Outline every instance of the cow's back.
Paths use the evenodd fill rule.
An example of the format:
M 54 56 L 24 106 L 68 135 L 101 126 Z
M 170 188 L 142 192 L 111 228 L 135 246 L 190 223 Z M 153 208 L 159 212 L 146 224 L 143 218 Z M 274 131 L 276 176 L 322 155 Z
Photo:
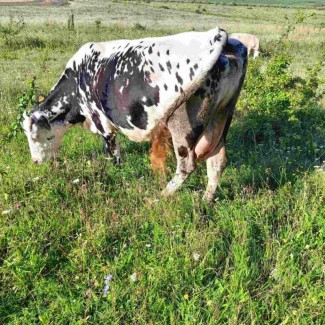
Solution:
M 198 87 L 219 56 L 227 39 L 226 32 L 217 28 L 206 32 L 191 32 L 163 37 L 149 38 L 138 40 L 123 40 L 99 43 L 89 43 L 82 47 L 69 62 L 67 68 L 74 73 L 83 108 L 82 112 L 86 117 L 104 137 L 108 132 L 106 125 L 111 124 L 134 141 L 148 140 L 151 132 L 160 120 L 164 118 L 180 105 L 187 100 Z

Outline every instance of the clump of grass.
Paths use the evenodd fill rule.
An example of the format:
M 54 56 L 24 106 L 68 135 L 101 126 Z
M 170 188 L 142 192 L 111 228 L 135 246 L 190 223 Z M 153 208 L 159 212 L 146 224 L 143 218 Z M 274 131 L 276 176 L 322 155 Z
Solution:
M 102 23 L 103 22 L 99 19 L 98 19 L 96 20 L 95 21 L 95 27 L 97 31 L 99 31 L 101 27 Z
M 145 26 L 140 24 L 141 23 L 135 23 L 134 25 L 134 29 L 141 31 L 145 31 L 146 29 L 146 27 Z

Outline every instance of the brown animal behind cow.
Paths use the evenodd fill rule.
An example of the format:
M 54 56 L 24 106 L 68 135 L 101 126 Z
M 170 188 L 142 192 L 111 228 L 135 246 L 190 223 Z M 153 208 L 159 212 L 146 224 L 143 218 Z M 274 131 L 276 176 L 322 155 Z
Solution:
M 230 35 L 229 34 L 229 38 L 233 38 L 238 40 L 242 43 L 247 47 L 247 52 L 249 56 L 252 53 L 255 60 L 259 55 L 261 53 L 259 52 L 260 44 L 258 37 L 252 34 L 242 33 L 234 33 Z

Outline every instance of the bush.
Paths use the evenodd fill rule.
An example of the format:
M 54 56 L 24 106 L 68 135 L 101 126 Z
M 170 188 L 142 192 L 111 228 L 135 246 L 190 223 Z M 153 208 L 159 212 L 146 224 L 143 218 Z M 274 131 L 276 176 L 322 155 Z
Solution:
M 262 62 L 257 60 L 252 62 L 248 71 L 242 96 L 238 104 L 238 109 L 243 112 L 247 112 L 254 113 L 255 116 L 267 116 L 272 119 L 287 120 L 294 120 L 297 112 L 302 109 L 308 109 L 316 106 L 321 95 L 316 93 L 320 82 L 319 77 L 319 72 L 321 68 L 320 62 L 312 68 L 307 68 L 307 75 L 305 78 L 293 76 L 289 69 L 291 62 L 291 57 L 281 54 L 277 54 L 268 61 L 265 67 L 262 67 Z
M 289 123 L 293 123 L 300 124 L 302 115 L 302 111 L 306 113 L 311 110 L 316 109 L 320 100 L 324 93 L 318 89 L 321 82 L 320 78 L 320 74 L 325 55 L 324 51 L 320 51 L 321 55 L 318 62 L 311 67 L 305 67 L 306 73 L 306 77 L 298 77 L 293 75 L 290 71 L 290 66 L 292 62 L 288 40 L 288 36 L 298 23 L 302 22 L 304 18 L 298 10 L 295 22 L 290 22 L 281 36 L 273 52 L 268 53 L 267 61 L 259 59 L 250 61 L 249 64 L 244 86 L 237 106 L 239 118 L 246 120 L 242 130 L 244 138 L 252 140 L 256 143 L 260 143 L 272 135 L 276 141 L 285 133 Z

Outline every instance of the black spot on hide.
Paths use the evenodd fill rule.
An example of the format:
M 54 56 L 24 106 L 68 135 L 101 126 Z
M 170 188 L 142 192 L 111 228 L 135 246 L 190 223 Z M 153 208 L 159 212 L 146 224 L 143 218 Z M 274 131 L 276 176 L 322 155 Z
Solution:
M 129 110 L 131 118 L 131 123 L 137 127 L 141 129 L 146 129 L 147 125 L 148 119 L 147 113 L 145 112 L 144 107 L 140 102 L 135 102 L 130 106 Z
M 198 88 L 196 92 L 193 94 L 196 96 L 201 96 L 199 97 L 203 98 L 206 92 L 205 89 L 204 89 L 200 87 L 201 88 Z
M 190 133 L 185 136 L 187 137 L 185 137 L 190 149 L 192 149 L 196 143 L 198 139 L 203 132 L 204 128 L 203 129 L 203 125 L 199 125 L 195 127 L 194 127 Z
M 93 121 L 96 126 L 97 129 L 103 134 L 105 133 L 104 129 L 100 120 L 100 117 L 98 112 L 97 111 L 93 111 L 91 114 L 92 121 Z
M 186 147 L 182 146 L 178 148 L 178 152 L 179 156 L 184 158 L 188 156 L 188 149 Z
M 178 82 L 182 85 L 183 83 L 183 79 L 179 76 L 178 72 L 176 72 L 176 77 Z

